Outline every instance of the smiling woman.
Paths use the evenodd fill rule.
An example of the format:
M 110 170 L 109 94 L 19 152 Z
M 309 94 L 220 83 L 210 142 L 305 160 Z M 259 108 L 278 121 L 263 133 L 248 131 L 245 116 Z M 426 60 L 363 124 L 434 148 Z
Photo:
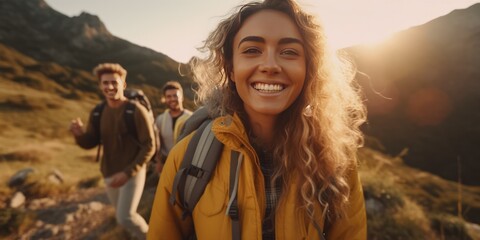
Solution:
M 273 135 L 273 128 L 279 114 L 286 110 L 295 100 L 300 93 L 304 85 L 306 70 L 305 54 L 302 37 L 297 28 L 287 15 L 281 12 L 272 10 L 265 10 L 260 14 L 256 14 L 247 19 L 234 38 L 233 45 L 233 63 L 230 76 L 243 103 L 243 107 L 249 118 L 250 123 L 257 137 L 271 143 Z
M 201 239 L 322 239 L 327 235 L 327 239 L 366 239 L 366 219 L 362 188 L 356 169 L 356 150 L 364 139 L 358 127 L 365 121 L 365 112 L 356 89 L 351 84 L 353 73 L 348 64 L 344 65 L 326 47 L 324 33 L 313 17 L 305 13 L 294 0 L 266 0 L 242 5 L 229 17 L 222 21 L 206 40 L 203 49 L 208 56 L 193 63 L 195 81 L 199 84 L 198 99 L 208 109 L 213 120 L 212 131 L 215 136 L 224 146 L 219 160 L 208 185 L 191 215 L 182 215 L 181 205 L 168 201 L 177 197 L 172 187 L 188 144 L 192 140 L 192 135 L 179 142 L 170 152 L 159 183 L 151 215 L 149 239 L 185 239 L 192 236 Z M 240 152 L 238 175 L 230 174 L 231 151 Z M 228 217 L 233 202 L 238 201 L 239 219 Z M 228 183 L 233 175 L 237 184 L 237 197 L 228 198 L 226 194 L 236 188 Z M 211 231 L 211 226 L 219 227 L 216 231 Z

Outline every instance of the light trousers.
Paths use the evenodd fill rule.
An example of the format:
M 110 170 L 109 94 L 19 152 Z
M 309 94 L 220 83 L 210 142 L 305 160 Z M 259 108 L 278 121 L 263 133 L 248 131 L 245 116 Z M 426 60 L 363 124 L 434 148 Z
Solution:
M 111 203 L 114 207 L 116 212 L 116 221 L 137 239 L 146 239 L 146 234 L 148 231 L 148 225 L 143 217 L 136 212 L 143 192 L 146 176 L 146 166 L 144 166 L 135 176 L 130 178 L 123 186 L 116 188 L 108 187 L 111 180 L 110 178 L 105 178 L 106 192 Z

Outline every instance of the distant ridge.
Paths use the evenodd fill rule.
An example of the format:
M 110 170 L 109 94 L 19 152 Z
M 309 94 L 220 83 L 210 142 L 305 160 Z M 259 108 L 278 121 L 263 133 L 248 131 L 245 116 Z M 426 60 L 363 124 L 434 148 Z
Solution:
M 187 96 L 192 96 L 190 89 L 191 79 L 187 76 L 182 76 L 178 73 L 179 63 L 165 55 L 144 47 L 139 46 L 117 37 L 110 33 L 104 24 L 97 16 L 82 12 L 79 16 L 69 17 L 53 9 L 43 0 L 0 0 L 0 42 L 40 62 L 54 62 L 60 65 L 83 70 L 90 72 L 93 67 L 101 62 L 117 62 L 123 65 L 128 71 L 127 81 L 135 86 L 142 86 L 149 95 L 156 94 L 166 81 L 173 80 L 179 80 L 187 87 Z
M 419 26 L 414 27 L 396 34 L 388 40 L 376 46 L 355 46 L 347 49 L 356 61 L 360 71 L 365 72 L 371 79 L 359 75 L 359 80 L 365 85 L 369 115 L 369 123 L 364 130 L 369 134 L 379 138 L 390 154 L 395 155 L 407 149 L 405 158 L 407 164 L 429 171 L 451 180 L 459 179 L 458 169 L 461 165 L 462 181 L 467 184 L 480 185 L 478 174 L 480 170 L 480 93 L 480 2 L 468 8 L 457 10 Z M 374 93 L 373 89 L 390 98 L 386 99 Z

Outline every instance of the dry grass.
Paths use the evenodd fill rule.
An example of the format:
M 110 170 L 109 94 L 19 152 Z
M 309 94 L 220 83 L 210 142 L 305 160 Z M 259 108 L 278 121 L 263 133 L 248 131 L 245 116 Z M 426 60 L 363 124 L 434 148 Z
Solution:
M 17 161 L 0 161 L 0 167 L 2 170 L 0 174 L 0 181 L 7 183 L 9 178 L 18 171 L 25 168 L 33 168 L 41 175 L 45 175 L 56 169 L 60 171 L 65 177 L 65 182 L 72 184 L 78 183 L 81 180 L 100 176 L 98 163 L 93 162 L 95 150 L 86 151 L 74 145 L 73 140 L 64 140 L 66 141 L 57 140 L 32 143 L 16 149 L 8 153 L 1 153 L 0 156 L 14 159 Z M 83 160 L 88 152 L 92 160 L 88 161 Z M 0 186 L 0 188 L 7 186 Z
M 98 163 L 94 162 L 95 150 L 84 150 L 76 146 L 68 131 L 68 127 L 71 119 L 78 116 L 86 120 L 89 112 L 95 101 L 91 99 L 78 102 L 62 99 L 57 96 L 20 85 L 14 82 L 0 78 L 0 121 L 0 128 L 2 132 L 0 139 L 0 223 L 1 235 L 16 234 L 20 236 L 28 229 L 35 220 L 35 216 L 25 210 L 18 210 L 7 208 L 8 200 L 14 191 L 21 190 L 27 197 L 27 202 L 34 198 L 53 197 L 74 191 L 79 187 L 91 187 L 102 185 Z M 14 189 L 7 187 L 8 180 L 18 171 L 27 168 L 36 169 L 22 185 Z M 54 170 L 61 172 L 64 178 L 64 183 L 56 184 L 48 181 L 47 176 Z
M 360 164 L 360 174 L 364 188 L 366 199 L 373 198 L 383 206 L 384 210 L 380 212 L 367 213 L 369 239 L 475 239 L 474 237 L 470 237 L 466 227 L 468 222 L 458 216 L 456 211 L 458 202 L 458 189 L 455 182 L 445 180 L 428 173 L 422 172 L 404 165 L 402 159 L 388 156 L 370 149 L 365 148 L 359 152 Z M 480 210 L 480 204 L 477 200 L 480 195 L 480 187 L 470 187 L 464 186 L 462 204 L 470 207 L 471 212 Z M 468 218 L 473 222 L 480 223 L 473 218 Z
M 95 149 L 86 151 L 76 146 L 68 130 L 70 120 L 78 116 L 86 120 L 94 101 L 90 99 L 80 102 L 76 102 L 68 100 L 57 101 L 57 96 L 23 86 L 0 78 L 0 102 L 17 95 L 22 94 L 28 96 L 28 102 L 41 101 L 47 99 L 46 101 L 55 101 L 61 103 L 61 107 L 38 110 L 19 111 L 0 107 L 1 120 L 0 125 L 2 132 L 0 136 L 0 170 L 0 182 L 7 183 L 9 178 L 19 170 L 30 167 L 36 169 L 39 174 L 47 174 L 56 168 L 64 175 L 66 184 L 74 185 L 82 180 L 100 176 L 98 163 L 93 160 L 96 153 Z M 0 184 L 0 192 L 5 192 L 6 185 Z M 92 161 L 86 161 L 89 157 Z

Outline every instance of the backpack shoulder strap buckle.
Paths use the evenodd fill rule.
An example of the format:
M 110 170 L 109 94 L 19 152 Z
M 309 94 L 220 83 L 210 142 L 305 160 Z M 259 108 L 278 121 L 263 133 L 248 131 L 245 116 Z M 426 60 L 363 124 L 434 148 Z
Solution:
M 187 170 L 187 174 L 191 176 L 193 176 L 197 178 L 202 178 L 203 174 L 204 176 L 205 171 L 203 169 L 193 165 L 191 165 Z

